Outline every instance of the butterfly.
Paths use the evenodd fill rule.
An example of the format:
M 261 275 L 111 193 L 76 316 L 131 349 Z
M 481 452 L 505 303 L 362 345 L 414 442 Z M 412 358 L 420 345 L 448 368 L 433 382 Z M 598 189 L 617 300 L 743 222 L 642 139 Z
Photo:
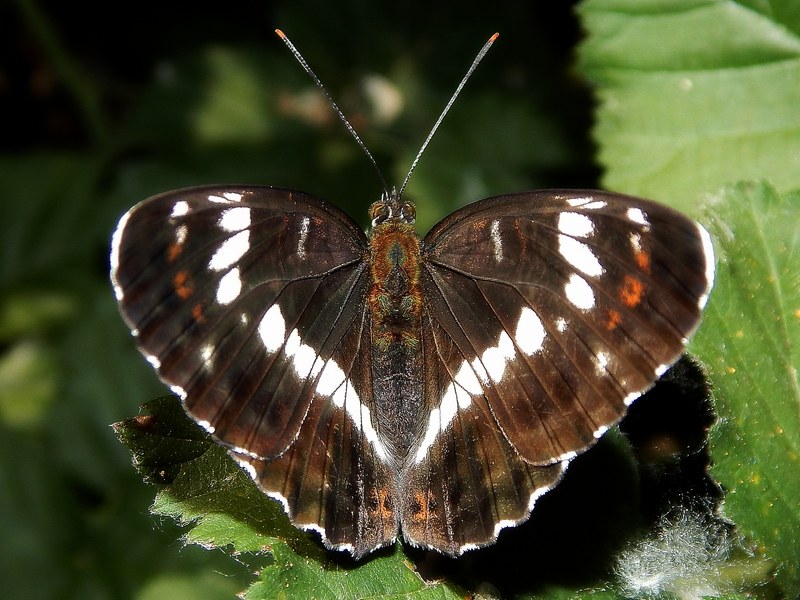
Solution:
M 386 192 L 369 209 L 371 228 L 367 234 L 345 213 L 313 195 L 280 187 L 217 185 L 166 192 L 139 203 L 122 217 L 112 239 L 111 276 L 119 308 L 142 353 L 182 402 L 187 413 L 225 448 L 266 494 L 280 502 L 295 527 L 318 532 L 325 546 L 361 557 L 402 537 L 407 543 L 453 556 L 493 543 L 502 529 L 527 520 L 538 498 L 558 484 L 571 460 L 594 444 L 681 355 L 699 321 L 713 281 L 714 257 L 709 234 L 698 224 L 667 206 L 621 194 L 592 190 L 539 190 L 486 198 L 453 212 L 421 239 L 414 230 L 415 206 L 396 192 Z

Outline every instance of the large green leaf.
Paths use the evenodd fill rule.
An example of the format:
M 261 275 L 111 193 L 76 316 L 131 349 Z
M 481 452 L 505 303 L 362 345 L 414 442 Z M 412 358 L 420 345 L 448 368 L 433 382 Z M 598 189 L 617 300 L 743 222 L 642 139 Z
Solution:
M 709 0 L 587 0 L 578 8 L 589 35 L 579 51 L 582 68 L 597 85 L 599 104 L 595 137 L 599 146 L 599 159 L 606 169 L 604 184 L 608 188 L 662 200 L 685 210 L 694 211 L 698 194 L 741 179 L 769 179 L 780 191 L 800 188 L 800 13 L 794 0 L 754 2 Z
M 712 295 L 703 328 L 693 342 L 692 348 L 707 361 L 720 418 L 711 432 L 712 472 L 727 492 L 723 510 L 756 545 L 757 552 L 775 559 L 779 564 L 776 581 L 789 599 L 800 595 L 798 552 L 800 548 L 800 383 L 797 376 L 800 363 L 800 193 L 782 196 L 767 185 L 740 184 L 719 195 L 709 207 L 709 225 L 721 253 L 716 287 Z

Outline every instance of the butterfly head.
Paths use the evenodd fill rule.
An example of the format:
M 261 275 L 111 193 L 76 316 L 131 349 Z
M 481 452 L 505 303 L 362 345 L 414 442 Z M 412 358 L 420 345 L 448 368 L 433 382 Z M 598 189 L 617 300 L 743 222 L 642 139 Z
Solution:
M 394 188 L 391 192 L 384 192 L 380 200 L 371 204 L 369 212 L 372 228 L 385 223 L 402 223 L 411 225 L 415 224 L 416 210 L 413 203 L 403 200 Z

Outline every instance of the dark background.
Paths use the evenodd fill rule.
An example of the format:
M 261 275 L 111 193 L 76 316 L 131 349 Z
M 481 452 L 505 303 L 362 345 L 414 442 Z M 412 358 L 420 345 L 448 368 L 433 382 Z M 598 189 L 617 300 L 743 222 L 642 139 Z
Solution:
M 224 182 L 281 185 L 317 194 L 339 205 L 366 226 L 366 207 L 380 195 L 381 181 L 273 31 L 278 26 L 291 37 L 368 144 L 390 185 L 399 185 L 425 136 L 479 48 L 495 30 L 501 34 L 440 129 L 410 182 L 406 197 L 416 202 L 421 233 L 454 208 L 486 196 L 541 187 L 596 187 L 599 174 L 590 140 L 592 102 L 590 86 L 572 66 L 581 31 L 570 2 L 491 2 L 478 7 L 463 4 L 348 2 L 220 3 L 208 11 L 187 3 L 73 3 L 20 0 L 0 4 L 0 179 L 3 213 L 0 277 L 0 523 L 4 548 L 0 562 L 0 580 L 8 597 L 76 598 L 191 597 L 199 584 L 208 597 L 229 597 L 249 581 L 248 568 L 221 555 L 182 545 L 178 527 L 147 514 L 155 490 L 143 484 L 109 425 L 136 414 L 140 404 L 165 391 L 137 352 L 117 312 L 107 277 L 109 239 L 117 218 L 133 204 L 153 194 L 182 186 Z M 380 76 L 389 97 L 401 98 L 402 108 L 384 117 L 388 96 L 369 94 L 365 81 Z

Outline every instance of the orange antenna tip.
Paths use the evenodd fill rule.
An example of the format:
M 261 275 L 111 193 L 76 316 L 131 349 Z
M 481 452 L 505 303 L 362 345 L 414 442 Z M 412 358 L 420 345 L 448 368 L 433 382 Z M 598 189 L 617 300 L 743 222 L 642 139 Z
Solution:
M 499 36 L 500 35 L 499 32 L 495 32 L 489 39 L 489 43 L 493 43 Z
M 275 32 L 281 39 L 285 39 L 286 37 L 283 31 L 277 28 L 276 27 Z M 495 36 L 497 35 L 496 33 Z

